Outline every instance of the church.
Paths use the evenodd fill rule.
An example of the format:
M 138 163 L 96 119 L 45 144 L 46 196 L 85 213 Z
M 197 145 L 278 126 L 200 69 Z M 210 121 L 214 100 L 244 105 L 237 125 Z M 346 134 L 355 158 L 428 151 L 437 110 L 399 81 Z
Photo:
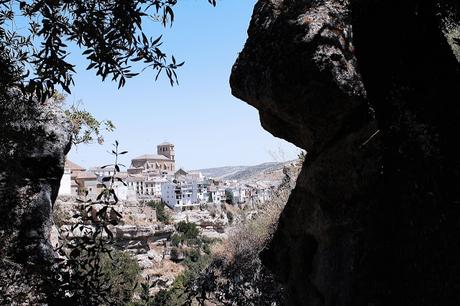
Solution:
M 155 176 L 165 174 L 174 174 L 175 170 L 175 158 L 174 145 L 168 142 L 165 142 L 157 145 L 157 154 L 145 154 L 132 159 L 130 168 L 128 170 L 128 174 L 132 175 L 141 174 L 146 174 L 149 176 Z

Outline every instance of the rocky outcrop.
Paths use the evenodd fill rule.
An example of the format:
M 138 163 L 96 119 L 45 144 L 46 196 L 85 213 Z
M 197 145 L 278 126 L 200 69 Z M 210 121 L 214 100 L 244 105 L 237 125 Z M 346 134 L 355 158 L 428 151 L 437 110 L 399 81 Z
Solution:
M 57 196 L 64 165 L 64 156 L 69 151 L 71 143 L 70 128 L 63 113 L 60 108 L 51 102 L 40 104 L 29 101 L 23 101 L 14 94 L 0 89 L 0 242 L 0 301 L 7 303 L 17 303 L 34 304 L 43 292 L 39 289 L 41 277 L 44 273 L 43 265 L 49 264 L 54 257 L 54 253 L 50 241 L 50 233 L 52 222 L 52 207 Z
M 2 258 L 9 258 L 15 262 L 24 263 L 28 261 L 36 263 L 47 261 L 53 257 L 52 247 L 49 242 L 49 238 L 52 221 L 52 206 L 57 196 L 61 177 L 63 172 L 65 154 L 69 151 L 71 144 L 70 128 L 65 116 L 58 106 L 51 102 L 40 104 L 13 98 L 7 103 L 1 103 L 0 108 L 0 214 L 2 218 L 0 225 L 0 251 Z
M 275 135 L 283 138 L 307 150 L 307 156 L 296 186 L 281 217 L 277 231 L 270 246 L 261 256 L 287 289 L 288 305 L 445 305 L 459 302 L 460 267 L 458 238 L 460 234 L 459 190 L 457 186 L 460 174 L 459 153 L 454 143 L 455 135 L 459 128 L 460 109 L 452 99 L 459 96 L 460 68 L 448 41 L 458 16 L 455 2 L 415 1 L 307 1 L 267 0 L 256 4 L 248 33 L 249 37 L 233 68 L 230 80 L 233 94 L 258 109 L 263 127 Z M 444 25 L 448 16 L 449 30 Z

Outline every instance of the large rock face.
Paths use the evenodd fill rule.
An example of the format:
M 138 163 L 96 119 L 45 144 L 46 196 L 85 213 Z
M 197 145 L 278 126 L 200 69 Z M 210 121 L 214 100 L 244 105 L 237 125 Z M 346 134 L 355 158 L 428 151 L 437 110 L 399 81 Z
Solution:
M 36 264 L 48 262 L 53 256 L 53 251 L 49 239 L 52 222 L 52 206 L 57 196 L 61 177 L 63 172 L 65 154 L 69 151 L 71 143 L 70 128 L 63 112 L 53 103 L 40 104 L 22 101 L 11 94 L 8 102 L 3 95 L 0 104 L 0 215 L 2 219 L 0 223 L 0 252 L 2 259 L 12 263 L 21 264 L 29 262 Z
M 454 101 L 459 101 L 460 67 L 448 42 L 450 31 L 458 28 L 457 2 L 437 4 L 432 1 L 350 1 L 261 0 L 256 5 L 245 46 L 233 68 L 231 79 L 233 94 L 259 110 L 262 125 L 270 132 L 308 150 L 307 158 L 297 184 L 283 213 L 274 239 L 263 255 L 264 261 L 287 287 L 289 305 L 445 305 L 460 302 L 460 225 L 459 152 L 453 143 L 460 124 L 460 109 Z

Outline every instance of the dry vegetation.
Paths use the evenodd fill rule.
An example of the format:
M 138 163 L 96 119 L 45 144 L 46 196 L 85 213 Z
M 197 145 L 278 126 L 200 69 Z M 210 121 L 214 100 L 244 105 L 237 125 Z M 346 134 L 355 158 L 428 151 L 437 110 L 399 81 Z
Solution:
M 240 220 L 231 232 L 228 239 L 212 247 L 212 261 L 205 271 L 193 282 L 193 287 L 189 289 L 194 297 L 198 302 L 211 301 L 216 304 L 233 305 L 278 305 L 282 303 L 283 297 L 283 290 L 275 280 L 270 272 L 262 264 L 259 254 L 270 241 L 277 226 L 279 217 L 287 201 L 296 180 L 300 167 L 286 169 L 286 177 L 273 200 L 260 206 L 253 212 L 244 212 L 236 219 Z

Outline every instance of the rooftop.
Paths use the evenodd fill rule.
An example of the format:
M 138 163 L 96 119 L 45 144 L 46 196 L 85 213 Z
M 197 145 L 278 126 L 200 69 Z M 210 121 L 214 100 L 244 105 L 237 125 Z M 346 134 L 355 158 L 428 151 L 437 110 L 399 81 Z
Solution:
M 78 174 L 76 178 L 77 179 L 92 179 L 96 180 L 97 178 L 97 177 L 93 172 L 83 171 L 79 173 Z
M 92 167 L 88 170 L 91 171 L 113 171 L 115 169 L 114 166 L 108 166 L 104 168 L 97 166 L 96 167 Z
M 154 154 L 146 154 L 133 158 L 133 160 L 169 160 L 166 156 Z
M 174 145 L 168 142 L 164 142 L 160 144 L 158 145 L 160 146 L 174 146 Z
M 81 166 L 77 164 L 66 158 L 65 163 L 65 168 L 70 168 L 72 170 L 83 171 L 86 169 Z

